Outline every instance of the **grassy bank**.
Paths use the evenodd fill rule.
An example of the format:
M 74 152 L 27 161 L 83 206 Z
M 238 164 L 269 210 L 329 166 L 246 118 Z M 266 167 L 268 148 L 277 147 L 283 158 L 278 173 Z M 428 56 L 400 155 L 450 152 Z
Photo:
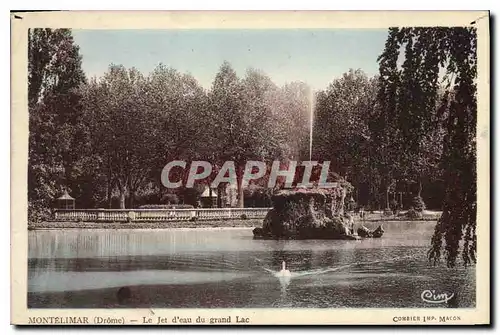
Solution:
M 33 223 L 29 224 L 29 230 L 44 229 L 67 229 L 71 228 L 88 229 L 157 229 L 180 228 L 229 228 L 236 227 L 247 228 L 262 227 L 262 219 L 248 219 L 246 220 L 225 220 L 203 221 L 176 221 L 154 222 L 73 222 L 58 222 L 52 221 Z
M 397 215 L 385 215 L 382 211 L 366 212 L 365 213 L 364 221 L 360 219 L 359 216 L 355 216 L 355 220 L 360 222 L 367 221 L 369 222 L 374 221 L 378 222 L 379 221 L 383 221 L 381 222 L 388 221 L 437 221 L 440 217 L 442 213 L 441 211 L 434 211 L 426 210 L 422 213 L 422 217 L 418 218 L 410 218 L 406 216 L 406 211 L 401 212 Z

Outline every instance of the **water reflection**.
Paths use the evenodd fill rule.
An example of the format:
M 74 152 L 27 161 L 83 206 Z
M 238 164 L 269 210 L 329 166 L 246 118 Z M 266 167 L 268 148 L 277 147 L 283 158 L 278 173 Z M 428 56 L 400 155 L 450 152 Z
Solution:
M 387 224 L 384 238 L 358 241 L 255 241 L 250 229 L 218 230 L 168 230 L 36 231 L 29 232 L 28 289 L 28 306 L 33 307 L 61 307 L 84 308 L 127 307 L 304 307 L 447 307 L 426 305 L 419 297 L 423 290 L 433 289 L 456 293 L 461 298 L 456 304 L 460 307 L 472 307 L 475 303 L 475 269 L 448 269 L 444 267 L 431 267 L 426 260 L 427 246 L 434 227 L 432 223 L 410 222 Z M 291 273 L 290 277 L 275 276 L 284 260 Z M 118 291 L 125 287 L 126 292 L 119 295 Z

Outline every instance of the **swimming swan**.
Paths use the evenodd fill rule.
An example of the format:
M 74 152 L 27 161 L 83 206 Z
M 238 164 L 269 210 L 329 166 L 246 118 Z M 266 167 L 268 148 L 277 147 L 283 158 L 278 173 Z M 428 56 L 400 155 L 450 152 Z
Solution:
M 291 275 L 290 271 L 286 269 L 286 263 L 284 260 L 282 263 L 282 267 L 281 271 L 277 273 L 277 276 L 282 277 L 290 277 Z

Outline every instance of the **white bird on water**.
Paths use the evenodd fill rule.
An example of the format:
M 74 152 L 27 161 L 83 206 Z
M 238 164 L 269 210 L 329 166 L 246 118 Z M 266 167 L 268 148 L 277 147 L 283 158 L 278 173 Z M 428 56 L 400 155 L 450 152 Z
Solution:
M 281 271 L 276 274 L 280 277 L 290 277 L 291 275 L 290 271 L 286 269 L 286 263 L 284 260 L 282 263 L 282 267 Z

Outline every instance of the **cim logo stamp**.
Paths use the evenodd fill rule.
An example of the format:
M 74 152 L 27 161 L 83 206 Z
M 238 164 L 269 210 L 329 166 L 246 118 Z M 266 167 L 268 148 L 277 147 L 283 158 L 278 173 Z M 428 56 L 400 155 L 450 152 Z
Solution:
M 421 297 L 424 302 L 435 304 L 447 303 L 448 301 L 454 297 L 454 293 L 449 294 L 445 293 L 438 293 L 437 294 L 435 290 L 426 290 L 422 292 Z

